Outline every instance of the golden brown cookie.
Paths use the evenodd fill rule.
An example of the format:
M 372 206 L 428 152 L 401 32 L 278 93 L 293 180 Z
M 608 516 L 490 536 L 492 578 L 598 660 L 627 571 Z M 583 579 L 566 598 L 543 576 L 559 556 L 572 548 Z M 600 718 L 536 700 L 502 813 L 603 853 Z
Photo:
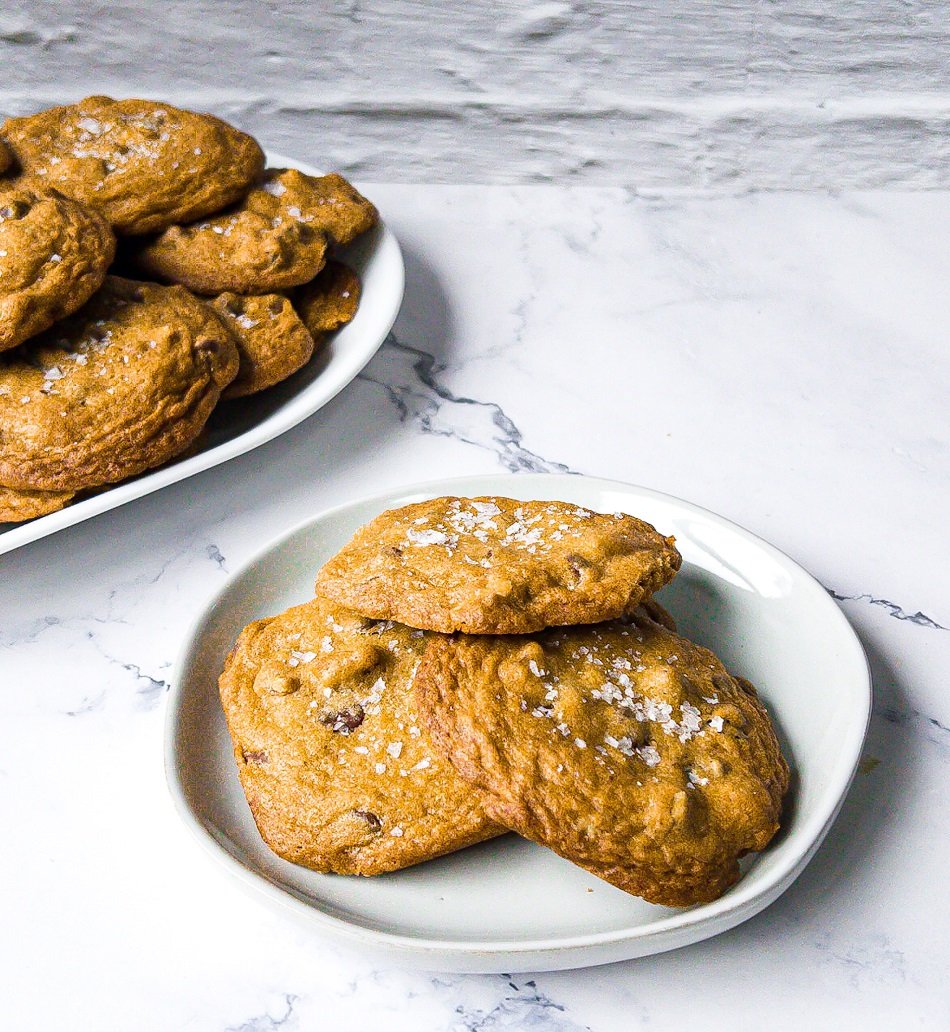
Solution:
M 95 486 L 81 492 L 25 490 L 0 486 L 0 522 L 19 522 L 43 516 L 77 502 L 101 493 L 113 485 L 109 484 Z M 190 445 L 157 468 L 167 467 L 198 453 L 207 443 L 207 430 L 206 427 Z
M 219 684 L 241 782 L 262 837 L 283 858 L 326 873 L 371 875 L 400 869 L 497 835 L 501 830 L 486 818 L 475 793 L 433 749 L 413 709 L 412 679 L 424 644 L 424 634 L 398 625 L 369 621 L 317 599 L 246 627 L 228 659 Z
M 379 219 L 378 211 L 373 204 L 356 190 L 344 177 L 337 173 L 331 173 L 320 177 L 303 177 L 308 181 L 300 186 L 299 200 L 304 204 L 303 215 L 309 218 L 310 225 L 326 233 L 335 244 L 347 244 L 376 225 Z M 281 180 L 290 191 L 293 180 L 285 180 L 282 175 Z
M 60 510 L 70 503 L 75 496 L 75 492 L 51 492 L 31 490 L 21 490 L 0 486 L 0 522 L 21 522 L 42 516 Z
M 57 320 L 81 307 L 102 283 L 115 252 L 115 239 L 107 222 L 97 212 L 65 197 L 43 194 L 16 186 L 0 187 L 0 352 L 12 348 L 47 328 Z
M 320 340 L 328 333 L 335 331 L 353 319 L 359 306 L 362 285 L 356 272 L 342 263 L 331 259 L 314 280 L 298 288 L 293 292 L 293 303 L 305 325 L 316 340 Z
M 268 169 L 262 185 L 252 190 L 239 204 L 213 218 L 171 228 L 136 251 L 134 258 L 142 272 L 165 281 L 180 283 L 201 294 L 235 293 L 252 294 L 285 290 L 312 280 L 324 265 L 328 244 L 342 232 L 347 239 L 376 222 L 376 209 L 338 176 L 312 177 L 295 170 Z
M 5 143 L 0 138 L 0 175 L 4 174 L 9 169 L 13 162 L 13 157 L 12 153 Z
M 459 773 L 484 793 L 485 808 L 494 819 L 629 892 L 665 906 L 685 906 L 715 899 L 739 878 L 738 857 L 765 848 L 777 830 L 789 773 L 766 712 L 749 683 L 732 677 L 714 654 L 667 629 L 640 610 L 631 619 L 595 626 L 552 629 L 530 637 L 432 636 L 416 677 L 417 707 L 437 747 L 450 759 Z
M 385 512 L 365 526 L 317 575 L 316 593 L 367 616 L 439 631 L 496 634 L 520 634 L 558 625 L 598 622 L 626 614 L 673 577 L 682 560 L 671 539 L 663 537 L 651 525 L 626 514 L 603 515 L 561 501 L 522 501 L 502 497 L 464 498 L 442 497 Z
M 230 333 L 216 313 L 185 290 L 110 277 L 84 307 L 19 350 L 0 356 L 0 484 L 24 490 L 73 491 L 117 481 L 159 465 L 183 451 L 200 433 L 223 388 L 234 378 L 238 367 L 237 350 Z
M 240 357 L 239 373 L 221 396 L 228 399 L 249 395 L 265 389 L 287 378 L 308 362 L 314 351 L 315 341 L 286 296 L 276 294 L 260 295 L 244 295 L 225 293 L 209 302 L 224 320 L 233 333 Z
M 189 221 L 218 211 L 242 197 L 263 173 L 264 155 L 256 141 L 214 116 L 184 111 L 160 102 L 137 99 L 116 100 L 102 96 L 93 96 L 74 104 L 53 108 L 31 116 L 7 119 L 0 132 L 19 165 L 23 182 L 39 189 L 54 189 L 101 211 L 119 234 L 155 233 L 175 223 Z

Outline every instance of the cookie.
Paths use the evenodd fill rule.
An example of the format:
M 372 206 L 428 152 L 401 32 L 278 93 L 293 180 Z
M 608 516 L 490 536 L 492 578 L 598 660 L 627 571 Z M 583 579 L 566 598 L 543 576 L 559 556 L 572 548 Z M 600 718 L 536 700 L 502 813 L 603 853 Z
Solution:
M 136 251 L 135 260 L 141 272 L 162 280 L 179 283 L 200 294 L 228 292 L 251 294 L 285 290 L 312 280 L 323 267 L 330 241 L 344 242 L 376 222 L 376 209 L 338 176 L 312 177 L 295 170 L 270 169 L 260 187 L 251 190 L 239 204 L 213 218 L 171 228 Z
M 372 203 L 362 195 L 342 176 L 337 173 L 331 173 L 320 177 L 303 177 L 307 183 L 302 185 L 298 196 L 303 210 L 303 217 L 309 218 L 309 224 L 327 234 L 335 244 L 347 244 L 376 225 L 379 219 L 378 211 Z M 281 180 L 290 190 L 292 181 L 281 176 Z
M 13 162 L 13 157 L 12 153 L 1 138 L 0 140 L 0 175 L 4 174 L 9 169 Z
M 626 614 L 673 577 L 682 560 L 671 539 L 663 537 L 651 525 L 626 514 L 601 515 L 572 504 L 555 501 L 520 501 L 503 497 L 465 498 L 443 497 L 384 512 L 366 526 L 318 573 L 316 593 L 365 615 L 438 631 L 496 634 L 526 634 L 549 626 L 598 622 Z
M 221 699 L 232 739 L 240 779 L 262 837 L 278 856 L 321 872 L 369 875 L 400 869 L 497 835 L 502 830 L 487 819 L 475 793 L 433 749 L 413 709 L 412 679 L 425 641 L 424 634 L 399 625 L 369 621 L 318 599 L 248 626 L 239 637 L 219 680 Z
M 219 313 L 234 335 L 240 358 L 238 375 L 221 396 L 226 399 L 249 395 L 265 389 L 285 379 L 308 362 L 314 351 L 315 341 L 286 296 L 276 294 L 262 295 L 244 295 L 224 293 L 209 303 Z
M 341 262 L 329 260 L 323 270 L 310 282 L 298 288 L 293 292 L 293 303 L 301 318 L 315 340 L 320 340 L 328 333 L 335 331 L 352 320 L 358 308 L 361 294 L 361 284 L 356 272 Z
M 640 610 L 631 619 L 595 626 L 552 629 L 530 637 L 431 636 L 416 677 L 417 707 L 434 742 L 464 778 L 484 793 L 485 810 L 501 824 L 549 848 L 628 892 L 666 906 L 686 906 L 715 899 L 739 878 L 739 857 L 765 848 L 777 830 L 789 774 L 767 714 L 750 683 L 731 676 L 714 654 L 669 630 Z
M 19 350 L 0 356 L 0 484 L 24 490 L 73 491 L 117 481 L 159 465 L 183 451 L 200 433 L 223 388 L 236 376 L 239 356 L 231 335 L 216 313 L 185 290 L 110 277 L 84 307 Z
M 256 141 L 214 116 L 180 110 L 165 103 L 136 99 L 117 100 L 95 95 L 75 104 L 53 108 L 31 116 L 7 119 L 0 132 L 19 165 L 23 182 L 39 189 L 53 189 L 101 211 L 119 234 L 139 234 L 160 231 L 173 224 L 190 221 L 218 211 L 241 198 L 263 173 L 264 155 Z
M 107 222 L 95 211 L 65 197 L 41 194 L 15 185 L 0 189 L 0 351 L 12 348 L 47 328 L 57 320 L 81 307 L 102 283 L 115 252 L 115 239 Z
M 21 490 L 0 486 L 0 523 L 9 522 L 22 522 L 58 511 L 70 503 L 74 497 L 74 492 L 50 492 L 31 490 Z

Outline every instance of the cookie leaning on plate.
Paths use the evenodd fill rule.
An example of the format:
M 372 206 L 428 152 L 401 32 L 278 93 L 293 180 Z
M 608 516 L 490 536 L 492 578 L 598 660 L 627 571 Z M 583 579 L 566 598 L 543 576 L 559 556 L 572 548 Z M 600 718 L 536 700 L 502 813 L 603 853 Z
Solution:
M 49 327 L 58 319 L 79 309 L 102 283 L 115 253 L 115 239 L 107 222 L 95 211 L 67 198 L 17 187 L 0 187 L 0 352 L 12 348 Z
M 104 96 L 93 96 L 74 104 L 56 107 L 29 116 L 8 119 L 0 129 L 0 136 L 13 153 L 20 169 L 19 182 L 43 190 L 53 189 L 101 211 L 119 234 L 138 234 L 160 231 L 170 225 L 212 214 L 239 199 L 262 176 L 265 156 L 254 139 L 211 115 L 184 111 L 164 103 L 137 99 L 114 100 Z
M 103 287 L 78 311 L 30 343 L 27 354 L 20 350 L 0 356 L 0 485 L 31 491 L 73 491 L 114 482 L 159 465 L 183 451 L 198 437 L 221 392 L 237 373 L 238 355 L 231 334 L 213 311 L 184 290 L 108 277 Z
M 672 578 L 682 562 L 671 538 L 662 537 L 651 525 L 626 514 L 603 515 L 560 501 L 521 501 L 504 497 L 464 498 L 442 497 L 385 512 L 366 525 L 318 572 L 316 593 L 372 618 L 389 619 L 435 631 L 498 634 L 523 634 L 558 625 L 594 623 L 624 615 Z
M 322 340 L 325 335 L 335 331 L 350 322 L 355 316 L 361 298 L 361 285 L 357 273 L 343 263 L 330 259 L 315 279 L 293 291 L 293 303 L 306 327 L 317 341 Z
M 171 228 L 139 248 L 132 256 L 141 272 L 168 282 L 179 283 L 200 294 L 216 294 L 227 291 L 245 294 L 266 293 L 287 289 L 311 281 L 323 267 L 330 242 L 347 242 L 377 222 L 376 208 L 338 176 L 312 177 L 293 169 L 271 169 L 266 172 L 263 182 L 234 207 L 214 217 Z
M 732 677 L 714 654 L 673 632 L 640 610 L 629 620 L 588 627 L 555 628 L 530 637 L 431 636 L 416 678 L 417 707 L 436 745 L 464 778 L 484 793 L 485 810 L 501 824 L 549 848 L 623 889 L 660 905 L 685 906 L 718 898 L 739 876 L 738 857 L 765 847 L 777 830 L 789 773 L 768 717 L 751 684 Z
M 434 750 L 415 713 L 411 682 L 424 644 L 424 633 L 396 625 L 367 620 L 317 599 L 246 627 L 228 658 L 219 685 L 241 782 L 262 837 L 280 857 L 322 872 L 369 875 L 400 869 L 497 835 L 503 831 L 487 819 L 476 794 Z
M 307 363 L 313 354 L 315 346 L 314 338 L 299 317 L 288 298 L 279 294 L 251 295 L 224 293 L 208 302 L 232 331 L 240 356 L 239 373 L 221 396 L 225 399 L 241 397 L 259 392 L 287 378 Z
M 9 522 L 20 522 L 32 519 L 58 511 L 70 503 L 75 496 L 75 492 L 65 491 L 61 492 L 53 491 L 21 490 L 0 486 L 0 523 Z

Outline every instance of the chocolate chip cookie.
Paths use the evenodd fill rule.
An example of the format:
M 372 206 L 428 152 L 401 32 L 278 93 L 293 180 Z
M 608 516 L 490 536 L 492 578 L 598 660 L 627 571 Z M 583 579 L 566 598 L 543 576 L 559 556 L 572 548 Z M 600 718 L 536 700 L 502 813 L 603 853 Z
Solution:
M 315 345 L 314 339 L 286 296 L 276 294 L 260 295 L 244 295 L 225 293 L 209 302 L 233 332 L 240 357 L 239 373 L 221 396 L 225 399 L 241 397 L 261 391 L 285 379 L 306 364 L 312 356 Z
M 53 108 L 30 116 L 8 119 L 0 129 L 0 135 L 19 163 L 22 184 L 41 190 L 54 190 L 100 210 L 119 234 L 139 234 L 159 231 L 175 223 L 188 222 L 218 211 L 242 197 L 263 173 L 264 155 L 256 141 L 214 116 L 183 111 L 165 103 L 136 99 L 115 100 L 104 96 L 93 96 L 74 104 Z
M 425 640 L 424 634 L 399 625 L 369 621 L 318 599 L 246 627 L 230 655 L 219 683 L 241 782 L 260 833 L 271 849 L 284 858 L 322 872 L 368 875 L 397 870 L 497 835 L 502 830 L 487 819 L 476 794 L 433 748 L 414 710 L 412 681 Z
M 749 683 L 731 676 L 714 654 L 674 633 L 640 610 L 629 619 L 595 626 L 552 629 L 529 637 L 431 637 L 416 676 L 417 709 L 435 744 L 467 781 L 484 793 L 485 810 L 501 824 L 549 848 L 625 890 L 661 905 L 686 906 L 715 899 L 739 878 L 738 857 L 765 848 L 777 830 L 789 773 L 765 709 Z
M 68 492 L 114 482 L 156 466 L 185 450 L 200 433 L 221 392 L 238 372 L 238 353 L 231 334 L 216 313 L 185 290 L 108 277 L 104 285 L 84 307 L 19 350 L 0 356 L 0 484 L 22 490 Z
M 345 242 L 377 221 L 375 208 L 338 176 L 312 177 L 295 170 L 270 169 L 260 186 L 250 191 L 239 204 L 215 217 L 168 229 L 156 239 L 143 245 L 133 257 L 142 272 L 168 282 L 180 283 L 201 294 L 235 293 L 252 294 L 285 290 L 312 280 L 324 265 L 330 241 Z
M 502 497 L 466 498 L 442 497 L 385 512 L 365 526 L 317 575 L 316 594 L 376 619 L 393 619 L 417 627 L 446 632 L 522 634 L 557 625 L 592 623 L 624 615 L 672 578 L 682 562 L 674 543 L 643 521 L 621 513 L 603 515 L 572 504 L 555 501 L 521 501 Z
M 352 320 L 359 306 L 361 287 L 359 278 L 355 271 L 342 263 L 331 259 L 315 279 L 293 291 L 293 303 L 305 325 L 316 340 L 321 340 L 325 335 L 338 329 Z
M 94 210 L 62 196 L 42 194 L 16 186 L 0 187 L 0 351 L 13 348 L 79 308 L 101 285 L 115 253 L 115 239 L 107 222 Z

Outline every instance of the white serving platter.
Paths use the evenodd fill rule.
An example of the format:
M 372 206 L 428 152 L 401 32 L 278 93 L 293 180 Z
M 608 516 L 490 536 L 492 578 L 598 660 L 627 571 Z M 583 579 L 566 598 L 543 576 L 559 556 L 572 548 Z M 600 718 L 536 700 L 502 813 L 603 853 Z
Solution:
M 830 828 L 851 782 L 862 749 L 871 707 L 871 681 L 864 653 L 849 624 L 821 586 L 797 564 L 769 544 L 723 518 L 687 502 L 643 488 L 575 475 L 470 476 L 411 486 L 325 511 L 267 545 L 224 585 L 189 631 L 172 678 L 165 737 L 166 775 L 175 807 L 203 847 L 262 902 L 328 936 L 402 965 L 434 970 L 497 972 L 555 970 L 617 961 L 674 949 L 718 934 L 750 918 L 774 901 L 801 872 Z M 716 650 L 731 670 L 755 682 L 772 715 L 793 775 L 781 832 L 764 853 L 745 859 L 743 879 L 716 902 L 679 911 L 655 906 L 628 895 L 537 846 L 510 835 L 401 872 L 370 879 L 320 875 L 277 858 L 261 841 L 240 788 L 215 682 L 226 655 L 244 624 L 312 597 L 315 572 L 360 526 L 384 509 L 444 494 L 512 496 L 523 499 L 562 499 L 604 512 L 624 511 L 646 519 L 666 534 L 674 534 L 685 561 L 679 576 L 659 595 L 686 635 Z
M 315 413 L 356 377 L 383 343 L 397 316 L 404 292 L 404 266 L 398 241 L 382 220 L 375 228 L 338 252 L 340 257 L 357 271 L 362 281 L 362 294 L 357 314 L 351 322 L 333 335 L 310 363 L 287 380 L 259 394 L 219 404 L 206 427 L 206 441 L 199 452 L 67 506 L 58 512 L 23 523 L 0 523 L 0 555 L 222 463 L 263 444 Z M 273 153 L 266 155 L 270 167 L 293 167 L 312 175 L 322 174 L 314 168 Z

